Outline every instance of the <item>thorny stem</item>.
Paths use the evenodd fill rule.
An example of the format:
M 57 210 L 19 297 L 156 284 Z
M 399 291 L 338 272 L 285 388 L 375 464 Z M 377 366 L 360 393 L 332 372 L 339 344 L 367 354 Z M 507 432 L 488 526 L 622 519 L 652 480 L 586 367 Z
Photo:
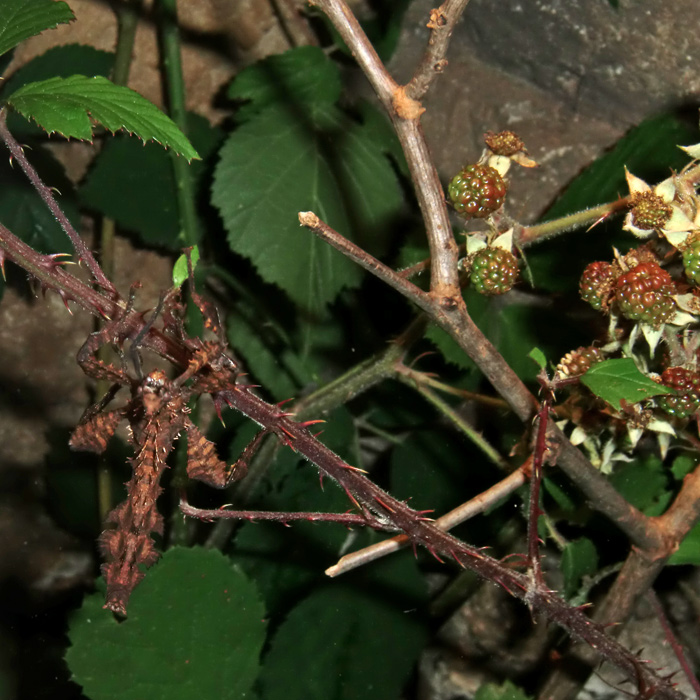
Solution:
M 536 438 L 533 458 L 532 475 L 530 485 L 530 495 L 528 525 L 528 562 L 534 578 L 538 585 L 543 585 L 543 580 L 539 547 L 540 543 L 538 529 L 539 517 L 541 513 L 540 506 L 540 490 L 542 478 L 542 470 L 545 454 L 547 450 L 546 441 L 547 425 L 553 396 L 551 391 L 545 385 L 544 390 L 546 394 L 538 412 Z
M 3 107 L 0 111 L 0 136 L 14 158 L 18 163 L 55 218 L 69 238 L 79 259 L 85 263 L 97 283 L 107 292 L 116 295 L 116 291 L 111 281 L 107 278 L 94 257 L 57 203 L 50 188 L 46 186 L 24 154 L 24 150 L 7 128 L 6 120 L 8 111 Z
M 373 518 L 369 514 L 306 512 L 281 512 L 246 510 L 232 510 L 227 507 L 215 509 L 201 509 L 189 504 L 184 496 L 180 499 L 180 509 L 184 515 L 196 518 L 205 521 L 212 521 L 216 519 L 225 519 L 246 520 L 250 522 L 263 521 L 273 521 L 285 524 L 296 521 L 327 522 L 342 524 L 348 526 L 367 526 L 381 530 L 393 529 L 382 522 Z
M 583 641 L 661 698 L 680 700 L 683 696 L 643 664 L 630 652 L 606 634 L 603 629 L 590 621 L 581 611 L 570 607 L 553 593 L 474 548 L 444 532 L 420 513 L 384 491 L 355 468 L 348 465 L 324 445 L 312 436 L 304 425 L 293 421 L 276 407 L 269 405 L 243 387 L 232 390 L 225 390 L 220 393 L 229 404 L 265 429 L 276 434 L 280 439 L 319 468 L 325 474 L 337 481 L 363 513 L 368 512 L 374 517 L 403 531 L 417 544 L 423 545 L 432 553 L 454 559 L 461 565 L 505 587 L 512 595 L 527 602 L 534 614 L 542 614 L 566 629 L 577 639 Z
M 530 461 L 493 486 L 439 518 L 435 521 L 435 525 L 441 529 L 447 531 L 483 512 L 512 493 L 526 483 L 531 470 Z M 337 563 L 327 569 L 325 573 L 331 577 L 335 577 L 376 560 L 382 557 L 402 549 L 411 543 L 411 538 L 404 533 L 341 557 Z
M 677 658 L 683 672 L 698 698 L 700 698 L 700 683 L 693 671 L 691 665 L 688 660 L 682 645 L 674 633 L 662 604 L 653 588 L 650 588 L 647 592 L 647 597 L 659 621 L 663 628 L 666 639 Z
M 630 196 L 626 196 L 615 201 L 604 204 L 569 215 L 534 225 L 520 228 L 516 239 L 518 246 L 524 248 L 549 239 L 557 235 L 588 225 L 592 225 L 601 220 L 627 209 L 629 205 Z
M 425 316 L 419 316 L 381 353 L 365 360 L 332 381 L 295 403 L 290 410 L 294 410 L 295 418 L 302 419 L 327 414 L 338 406 L 343 405 L 395 373 L 394 367 L 413 344 L 423 336 L 427 321 Z M 236 490 L 234 498 L 237 504 L 246 504 L 255 487 L 264 476 L 277 450 L 277 444 L 274 439 L 268 438 L 252 460 L 247 477 Z M 232 521 L 222 521 L 217 523 L 207 539 L 206 547 L 222 548 L 229 539 L 235 525 Z

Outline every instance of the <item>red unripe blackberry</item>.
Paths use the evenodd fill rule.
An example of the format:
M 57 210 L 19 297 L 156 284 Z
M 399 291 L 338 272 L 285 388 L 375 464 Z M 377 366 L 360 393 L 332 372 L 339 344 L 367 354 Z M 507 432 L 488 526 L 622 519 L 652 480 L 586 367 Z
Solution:
M 700 374 L 682 367 L 673 367 L 665 370 L 662 374 L 660 380 L 662 384 L 677 391 L 677 395 L 665 395 L 657 398 L 658 405 L 663 411 L 672 416 L 683 419 L 693 415 L 700 407 Z
M 616 284 L 616 301 L 623 316 L 628 319 L 659 326 L 673 317 L 675 310 L 675 304 L 672 297 L 676 292 L 675 286 L 669 274 L 656 263 L 652 262 L 646 262 L 638 265 L 628 272 L 619 277 Z
M 466 217 L 479 218 L 485 218 L 500 208 L 504 202 L 507 190 L 506 183 L 496 169 L 488 165 L 474 164 L 466 167 L 457 175 L 453 178 L 448 187 L 448 193 L 455 210 Z
M 518 265 L 517 260 L 511 252 L 499 247 L 488 247 L 480 250 L 476 253 L 471 263 L 470 280 L 478 292 L 485 295 L 495 295 L 502 294 L 510 290 L 514 285 L 518 275 Z
M 581 298 L 592 306 L 595 310 L 607 310 L 615 281 L 615 271 L 612 264 L 606 262 L 598 261 L 589 264 L 583 271 L 579 284 L 579 289 Z
M 604 359 L 602 352 L 597 348 L 590 346 L 588 347 L 580 347 L 576 350 L 568 353 L 561 359 L 556 369 L 556 374 L 562 377 L 576 377 L 582 375 L 593 365 L 600 362 Z

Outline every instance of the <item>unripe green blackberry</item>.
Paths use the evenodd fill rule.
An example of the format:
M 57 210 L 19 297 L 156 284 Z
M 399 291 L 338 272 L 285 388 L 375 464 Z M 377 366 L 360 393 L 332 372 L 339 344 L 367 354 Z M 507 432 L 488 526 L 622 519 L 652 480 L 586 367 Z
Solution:
M 688 279 L 696 284 L 700 285 L 700 238 L 694 238 L 683 253 L 683 263 L 685 274 Z
M 562 377 L 576 377 L 582 375 L 593 365 L 600 362 L 604 359 L 602 352 L 597 348 L 590 346 L 588 347 L 580 347 L 576 350 L 568 353 L 561 359 L 556 368 L 556 374 Z
M 645 191 L 643 192 L 638 192 L 632 197 L 631 204 L 631 212 L 633 224 L 640 229 L 647 230 L 657 230 L 662 228 L 670 218 L 672 214 L 672 207 L 658 195 L 651 191 Z
M 525 147 L 523 142 L 515 132 L 511 131 L 502 131 L 497 133 L 489 131 L 484 134 L 484 140 L 487 146 L 494 154 L 507 157 L 519 152 L 524 151 Z
M 448 193 L 455 210 L 466 217 L 477 218 L 485 218 L 500 208 L 504 202 L 507 190 L 506 183 L 496 169 L 487 165 L 475 164 L 466 167 L 452 179 L 448 187 Z
M 478 292 L 485 295 L 495 295 L 502 294 L 510 290 L 514 285 L 518 275 L 518 265 L 517 260 L 511 252 L 499 247 L 487 247 L 478 251 L 472 259 L 470 273 L 470 280 Z
M 579 289 L 581 298 L 597 310 L 607 311 L 615 282 L 615 271 L 612 264 L 601 261 L 596 261 L 588 265 L 583 272 L 579 284 Z
M 650 262 L 640 264 L 618 278 L 616 285 L 616 300 L 622 314 L 625 318 L 650 324 L 658 327 L 672 318 L 675 312 L 675 304 L 672 297 L 676 292 L 675 286 L 669 274 L 656 263 Z
M 685 419 L 694 414 L 700 407 L 700 374 L 682 367 L 673 367 L 665 370 L 661 375 L 660 382 L 664 385 L 675 390 L 680 393 L 673 395 L 665 395 L 657 398 L 657 404 L 664 412 L 676 418 Z

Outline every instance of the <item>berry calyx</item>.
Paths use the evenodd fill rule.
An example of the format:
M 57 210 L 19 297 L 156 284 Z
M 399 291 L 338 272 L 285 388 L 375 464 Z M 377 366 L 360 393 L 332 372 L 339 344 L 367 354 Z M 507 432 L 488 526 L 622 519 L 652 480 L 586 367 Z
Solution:
M 677 391 L 675 395 L 671 394 L 662 396 L 657 399 L 657 404 L 665 413 L 680 419 L 685 419 L 696 413 L 700 406 L 700 374 L 682 367 L 672 367 L 665 370 L 660 377 L 660 382 L 664 385 Z
M 674 317 L 675 305 L 672 295 L 676 292 L 674 283 L 669 274 L 656 263 L 652 262 L 646 262 L 638 265 L 628 272 L 619 277 L 616 284 L 616 301 L 623 316 L 630 320 L 639 321 L 653 325 L 657 327 Z
M 631 200 L 631 207 L 630 211 L 633 224 L 640 229 L 647 230 L 659 230 L 667 223 L 672 214 L 672 206 L 666 202 L 658 195 L 651 191 L 636 192 Z
M 588 265 L 584 270 L 580 279 L 579 286 L 579 290 L 581 298 L 597 310 L 607 311 L 616 278 L 615 270 L 612 264 L 601 261 L 596 261 Z
M 478 292 L 485 295 L 495 295 L 502 294 L 510 290 L 516 282 L 518 274 L 518 265 L 517 260 L 511 252 L 499 247 L 486 247 L 476 253 L 471 263 L 470 280 Z
M 560 377 L 576 377 L 582 375 L 593 365 L 602 361 L 604 357 L 601 351 L 597 347 L 590 346 L 588 347 L 580 347 L 576 350 L 567 353 L 560 361 L 556 368 L 556 374 Z
M 475 164 L 466 167 L 450 181 L 448 188 L 448 194 L 454 207 L 457 212 L 467 217 L 478 218 L 484 218 L 496 211 L 503 205 L 507 190 L 506 183 L 496 169 L 487 165 Z
M 496 155 L 504 156 L 508 157 L 525 150 L 524 143 L 516 133 L 512 131 L 502 131 L 497 133 L 489 131 L 484 134 L 484 140 L 488 148 Z
M 694 238 L 683 252 L 683 263 L 685 274 L 688 279 L 696 284 L 700 285 L 700 238 Z

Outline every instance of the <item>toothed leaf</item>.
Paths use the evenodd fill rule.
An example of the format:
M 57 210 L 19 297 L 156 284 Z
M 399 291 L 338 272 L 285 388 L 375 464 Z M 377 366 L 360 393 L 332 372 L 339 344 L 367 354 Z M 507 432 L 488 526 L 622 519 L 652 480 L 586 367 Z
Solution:
M 603 361 L 593 366 L 579 380 L 590 389 L 594 394 L 614 407 L 620 409 L 622 399 L 630 404 L 639 402 L 650 397 L 659 395 L 672 394 L 673 390 L 655 382 L 640 372 L 632 358 L 622 358 Z
M 45 30 L 54 28 L 59 24 L 69 22 L 75 18 L 73 12 L 65 2 L 55 2 L 51 0 L 0 0 L 0 55 L 4 54 L 24 40 Z
M 128 618 L 119 623 L 110 612 L 103 609 L 104 595 L 102 591 L 86 597 L 82 607 L 71 619 L 69 633 L 71 644 L 65 659 L 76 680 L 92 700 L 189 700 L 194 697 L 238 700 L 248 696 L 259 669 L 259 655 L 265 636 L 264 610 L 253 583 L 217 551 L 200 549 L 173 548 L 166 552 L 159 563 L 151 569 L 131 598 Z
M 189 161 L 199 156 L 188 140 L 171 119 L 145 98 L 127 87 L 118 86 L 101 76 L 90 77 L 75 75 L 68 78 L 55 78 L 28 84 L 11 94 L 7 99 L 7 103 L 24 116 L 33 119 L 50 134 L 56 132 L 68 138 L 91 140 L 95 123 L 100 124 L 110 131 L 115 132 L 123 129 L 146 141 L 153 140 L 183 156 Z

